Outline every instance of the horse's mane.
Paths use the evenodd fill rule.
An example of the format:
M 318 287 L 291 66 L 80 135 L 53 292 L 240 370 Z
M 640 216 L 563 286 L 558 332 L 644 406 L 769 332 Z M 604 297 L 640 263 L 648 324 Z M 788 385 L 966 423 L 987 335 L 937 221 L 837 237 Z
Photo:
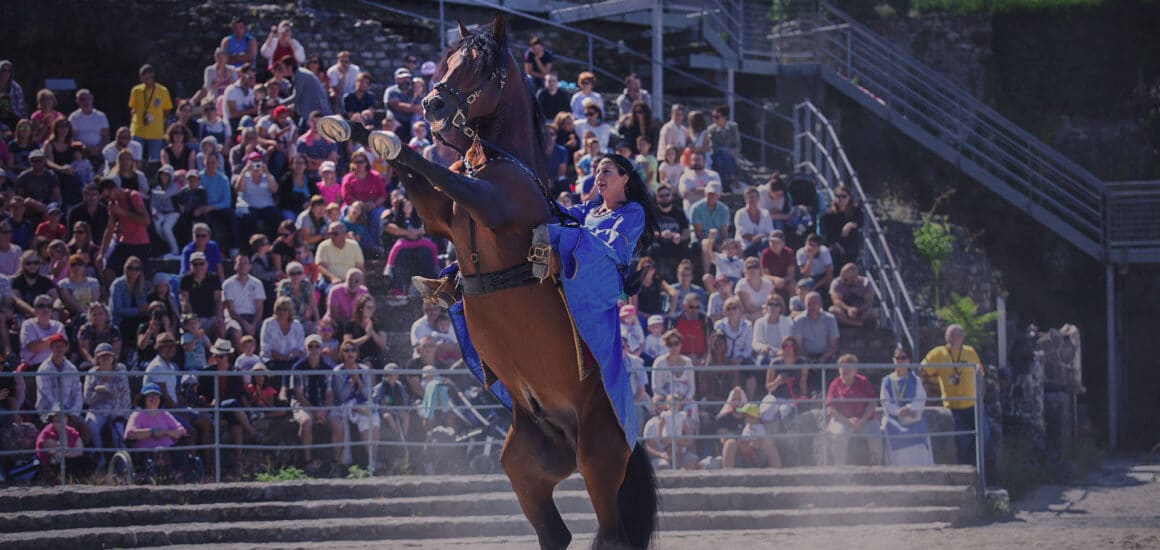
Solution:
M 541 185 L 545 185 L 544 176 L 546 170 L 542 152 L 544 148 L 544 128 L 545 118 L 536 104 L 534 89 L 525 74 L 522 65 L 518 63 L 507 48 L 506 40 L 502 43 L 497 40 L 490 25 L 478 25 L 460 38 L 447 50 L 440 61 L 438 75 L 446 74 L 449 57 L 457 52 L 475 50 L 479 55 L 472 67 L 473 74 L 477 77 L 487 77 L 504 67 L 505 57 L 511 59 L 518 73 L 508 75 L 508 85 L 520 85 L 524 91 L 527 107 L 530 111 L 532 122 L 532 134 L 535 144 L 535 151 L 530 158 L 522 159 L 535 173 Z

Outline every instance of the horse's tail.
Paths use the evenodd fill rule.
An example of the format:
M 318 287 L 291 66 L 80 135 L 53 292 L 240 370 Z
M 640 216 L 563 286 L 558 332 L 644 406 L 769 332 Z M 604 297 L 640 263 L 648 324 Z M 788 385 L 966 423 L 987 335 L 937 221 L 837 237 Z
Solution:
M 626 473 L 618 493 L 618 504 L 621 524 L 632 548 L 645 549 L 649 547 L 656 529 L 659 504 L 659 497 L 655 472 L 642 444 L 638 441 L 627 463 Z

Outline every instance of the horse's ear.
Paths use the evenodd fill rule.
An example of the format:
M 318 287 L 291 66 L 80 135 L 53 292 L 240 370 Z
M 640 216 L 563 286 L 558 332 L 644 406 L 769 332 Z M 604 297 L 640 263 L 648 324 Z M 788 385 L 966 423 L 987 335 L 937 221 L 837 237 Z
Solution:
M 500 44 L 506 44 L 506 28 L 505 21 L 502 15 L 497 14 L 493 21 L 493 36 L 496 42 Z
M 458 29 L 461 38 L 467 37 L 470 33 L 469 29 L 461 23 L 462 22 L 457 21 Z

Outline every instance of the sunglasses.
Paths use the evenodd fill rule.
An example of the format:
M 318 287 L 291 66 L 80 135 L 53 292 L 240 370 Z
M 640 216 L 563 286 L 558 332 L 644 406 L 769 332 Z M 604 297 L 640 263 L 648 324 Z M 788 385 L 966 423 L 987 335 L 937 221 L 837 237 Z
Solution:
M 681 342 L 666 342 L 666 346 L 669 347 L 677 347 L 681 346 Z
M 26 266 L 38 266 L 42 263 L 39 261 L 32 260 L 34 261 L 25 261 L 24 264 Z
M 847 194 L 836 194 L 835 197 L 837 199 L 844 199 L 849 198 L 849 195 Z
M 585 114 L 587 116 L 599 115 L 599 112 L 595 111 L 586 111 Z
M 351 348 L 349 349 L 344 349 L 343 348 L 342 353 L 357 353 L 358 351 L 357 349 Z
M 301 276 L 305 274 L 301 271 L 296 271 L 288 273 L 291 276 Z
M 330 232 L 328 232 L 327 235 L 332 237 L 339 236 L 343 233 L 335 231 L 334 231 Z
M 129 267 L 125 267 L 126 271 L 141 271 L 142 268 L 138 266 L 127 266 Z
M 309 349 L 320 349 L 322 345 L 318 344 L 311 344 L 306 347 Z
M 207 238 L 210 236 L 207 234 L 197 234 L 196 233 L 195 238 L 200 239 Z
M 904 361 L 909 359 L 909 357 L 908 356 L 900 355 L 895 355 L 892 359 L 897 360 Z
M 191 265 L 195 267 L 207 265 L 207 262 L 202 261 L 198 261 L 196 262 L 192 262 Z
M 697 305 L 690 305 L 688 306 L 684 306 L 689 310 L 700 310 L 701 308 L 701 306 Z

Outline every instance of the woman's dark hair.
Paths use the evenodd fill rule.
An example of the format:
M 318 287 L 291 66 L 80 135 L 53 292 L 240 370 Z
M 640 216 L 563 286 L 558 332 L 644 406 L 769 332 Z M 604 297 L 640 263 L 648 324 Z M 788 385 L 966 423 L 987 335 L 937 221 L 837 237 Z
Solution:
M 605 159 L 612 161 L 616 166 L 619 174 L 629 176 L 626 185 L 626 201 L 639 203 L 644 211 L 645 218 L 643 231 L 637 243 L 635 251 L 639 252 L 654 239 L 654 235 L 659 229 L 655 203 L 646 185 L 636 171 L 631 161 L 619 154 L 608 154 L 597 160 L 595 166 Z
M 840 185 L 833 189 L 833 194 L 836 195 L 844 192 L 849 198 L 846 202 L 846 207 L 851 208 L 855 207 L 854 195 L 853 195 L 848 187 L 844 185 Z M 829 210 L 831 212 L 839 212 L 839 202 L 835 200 L 830 203 Z

